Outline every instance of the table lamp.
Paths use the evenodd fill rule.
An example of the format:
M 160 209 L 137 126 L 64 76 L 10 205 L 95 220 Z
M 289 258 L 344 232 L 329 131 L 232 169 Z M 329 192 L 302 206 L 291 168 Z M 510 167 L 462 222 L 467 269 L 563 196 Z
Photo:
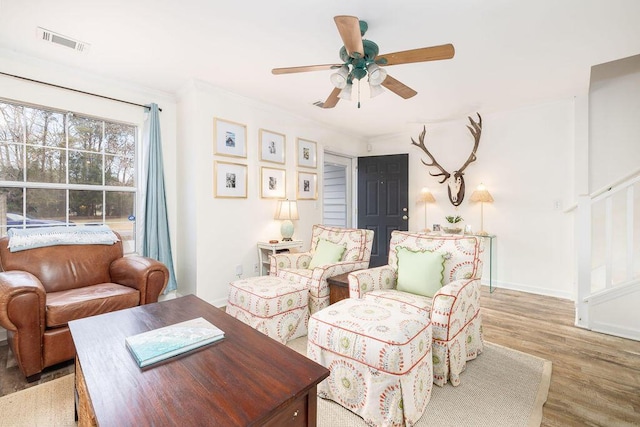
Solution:
M 480 229 L 481 231 L 477 234 L 484 235 L 489 234 L 484 230 L 483 223 L 483 203 L 491 203 L 495 200 L 493 198 L 484 185 L 481 183 L 471 195 L 470 200 L 472 202 L 480 202 L 481 206 L 481 224 Z
M 427 223 L 428 225 L 427 218 L 427 205 L 428 203 L 432 203 L 436 202 L 434 197 L 427 187 L 423 187 L 421 190 L 420 196 L 419 197 L 419 201 L 424 203 L 425 219 L 424 218 L 425 224 L 424 232 L 428 232 L 432 231 L 428 228 Z
M 294 231 L 294 226 L 291 220 L 298 220 L 299 218 L 297 206 L 297 201 L 279 200 L 274 218 L 277 220 L 282 220 L 281 229 L 282 241 L 291 241 Z

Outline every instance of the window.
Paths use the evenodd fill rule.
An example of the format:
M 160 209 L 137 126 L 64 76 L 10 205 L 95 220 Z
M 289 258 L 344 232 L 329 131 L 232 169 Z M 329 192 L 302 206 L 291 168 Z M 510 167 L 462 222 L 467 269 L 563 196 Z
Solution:
M 26 228 L 62 225 L 107 224 L 121 235 L 126 253 L 135 252 L 136 172 L 136 151 L 138 130 L 136 126 L 84 115 L 0 100 L 0 236 L 6 235 L 8 229 L 14 227 Z
M 323 207 L 323 224 L 332 226 L 348 228 L 352 226 L 352 212 L 353 208 L 352 203 L 352 181 L 351 177 L 352 159 L 341 155 L 324 152 L 322 205 Z

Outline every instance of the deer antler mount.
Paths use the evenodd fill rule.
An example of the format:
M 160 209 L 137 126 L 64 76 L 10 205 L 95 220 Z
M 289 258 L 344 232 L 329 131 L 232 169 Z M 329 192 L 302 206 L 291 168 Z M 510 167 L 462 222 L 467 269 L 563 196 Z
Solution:
M 441 177 L 440 183 L 447 183 L 450 202 L 455 206 L 459 206 L 464 199 L 465 191 L 464 172 L 468 165 L 477 159 L 476 154 L 479 145 L 482 128 L 482 117 L 477 112 L 478 121 L 474 121 L 471 117 L 468 117 L 470 123 L 467 127 L 474 138 L 474 146 L 468 158 L 460 168 L 452 173 L 445 170 L 435 159 L 425 145 L 426 127 L 425 125 L 418 138 L 418 142 L 411 138 L 413 145 L 421 149 L 428 157 L 430 161 L 421 160 L 424 165 L 428 167 L 435 167 L 438 173 L 429 172 L 430 176 Z

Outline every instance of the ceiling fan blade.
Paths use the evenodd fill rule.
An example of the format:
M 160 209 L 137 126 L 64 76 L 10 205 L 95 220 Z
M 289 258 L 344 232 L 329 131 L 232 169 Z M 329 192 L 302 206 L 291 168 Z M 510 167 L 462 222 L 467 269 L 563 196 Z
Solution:
M 428 47 L 379 55 L 375 59 L 377 63 L 379 59 L 385 58 L 387 63 L 379 63 L 379 65 L 383 66 L 395 65 L 409 63 L 421 62 L 437 60 L 449 59 L 453 58 L 455 51 L 453 44 L 446 44 L 444 45 Z
M 284 74 L 305 72 L 326 70 L 338 68 L 344 64 L 321 64 L 323 65 L 300 66 L 296 67 L 292 67 L 276 68 L 272 69 L 272 74 L 277 75 Z
M 334 88 L 330 95 L 328 97 L 323 104 L 322 108 L 328 109 L 326 108 L 333 108 L 337 104 L 340 99 L 338 95 L 339 95 L 341 91 L 342 90 L 338 88 Z
M 417 94 L 417 92 L 409 87 L 400 82 L 389 75 L 388 74 L 382 83 L 383 86 L 389 90 L 395 93 L 401 97 L 405 99 L 411 98 Z
M 340 15 L 333 18 L 337 26 L 338 31 L 343 41 L 346 50 L 350 57 L 359 58 L 364 57 L 364 50 L 360 28 L 359 18 L 353 16 Z

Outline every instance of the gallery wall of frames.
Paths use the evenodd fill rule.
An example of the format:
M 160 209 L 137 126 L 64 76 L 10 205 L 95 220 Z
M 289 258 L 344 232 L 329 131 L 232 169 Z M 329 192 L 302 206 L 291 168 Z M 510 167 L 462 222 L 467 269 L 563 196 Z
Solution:
M 260 186 L 260 197 L 264 199 L 287 199 L 287 139 L 285 135 L 276 131 L 261 128 L 253 135 L 247 135 L 247 125 L 214 116 L 213 122 L 214 130 L 214 198 L 248 198 L 248 181 L 250 172 L 247 164 L 248 156 L 247 143 L 258 143 L 259 168 Z M 318 196 L 318 143 L 301 137 L 296 137 L 295 159 L 296 171 L 295 181 L 296 185 L 296 199 L 301 200 L 316 200 Z

